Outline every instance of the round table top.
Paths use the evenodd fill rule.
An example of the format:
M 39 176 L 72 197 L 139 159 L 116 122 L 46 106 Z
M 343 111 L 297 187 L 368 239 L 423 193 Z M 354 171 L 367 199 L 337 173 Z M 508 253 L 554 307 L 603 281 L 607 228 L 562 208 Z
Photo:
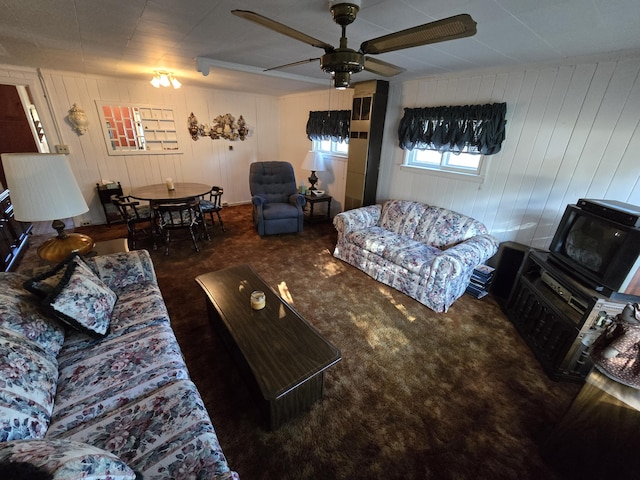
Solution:
M 211 185 L 196 183 L 174 183 L 174 190 L 168 190 L 167 184 L 157 184 L 134 188 L 129 192 L 129 196 L 139 200 L 158 202 L 166 201 L 171 202 L 186 200 L 207 194 L 211 189 Z

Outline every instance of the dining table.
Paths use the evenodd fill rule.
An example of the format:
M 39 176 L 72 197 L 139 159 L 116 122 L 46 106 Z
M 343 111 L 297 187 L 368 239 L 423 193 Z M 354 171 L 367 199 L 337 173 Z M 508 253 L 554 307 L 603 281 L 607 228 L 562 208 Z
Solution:
M 187 202 L 198 197 L 205 195 L 211 191 L 212 186 L 207 184 L 184 182 L 175 182 L 171 190 L 166 183 L 149 185 L 131 189 L 128 193 L 128 196 L 137 200 L 148 201 L 150 206 L 150 217 L 153 233 L 153 248 L 156 249 L 157 245 L 157 238 L 159 234 L 158 227 L 154 218 L 155 214 L 154 204 Z M 208 239 L 209 235 L 206 231 L 206 224 L 204 224 L 205 233 Z
M 168 202 L 173 203 L 185 202 L 191 199 L 205 195 L 212 189 L 211 185 L 198 183 L 184 183 L 178 182 L 173 184 L 174 189 L 170 190 L 166 183 L 148 185 L 131 189 L 128 195 L 134 199 L 156 203 Z

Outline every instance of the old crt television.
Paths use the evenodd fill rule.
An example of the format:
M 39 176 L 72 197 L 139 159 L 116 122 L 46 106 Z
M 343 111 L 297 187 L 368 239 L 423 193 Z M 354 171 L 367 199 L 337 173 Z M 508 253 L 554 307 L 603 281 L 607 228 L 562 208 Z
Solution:
M 551 260 L 563 267 L 565 271 L 585 286 L 609 296 L 622 298 L 626 295 L 640 296 L 640 207 L 616 201 L 585 199 L 580 199 L 577 204 L 567 206 L 550 246 Z

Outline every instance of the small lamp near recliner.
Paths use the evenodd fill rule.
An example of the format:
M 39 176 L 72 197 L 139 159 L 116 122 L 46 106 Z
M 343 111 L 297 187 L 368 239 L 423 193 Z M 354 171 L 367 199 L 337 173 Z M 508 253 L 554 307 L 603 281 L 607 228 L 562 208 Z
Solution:
M 322 153 L 315 151 L 309 151 L 306 156 L 303 162 L 302 167 L 303 169 L 312 171 L 311 175 L 308 180 L 312 186 L 308 189 L 312 192 L 316 190 L 315 184 L 318 182 L 318 178 L 316 175 L 316 171 L 324 171 L 324 159 Z
M 46 241 L 38 248 L 38 254 L 42 259 L 52 262 L 63 261 L 72 251 L 84 255 L 91 251 L 94 244 L 91 238 L 82 234 L 65 232 L 63 219 L 81 215 L 89 210 L 65 155 L 59 154 L 27 153 L 2 153 L 2 161 L 14 211 L 14 218 L 19 221 L 29 222 L 44 221 L 53 221 L 52 227 L 58 232 L 57 236 Z

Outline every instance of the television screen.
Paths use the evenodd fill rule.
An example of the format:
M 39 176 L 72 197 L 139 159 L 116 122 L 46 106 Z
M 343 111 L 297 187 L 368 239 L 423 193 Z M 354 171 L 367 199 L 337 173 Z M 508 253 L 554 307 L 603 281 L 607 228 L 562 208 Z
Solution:
M 593 217 L 585 216 L 574 216 L 574 220 L 569 229 L 563 247 L 565 255 L 585 268 L 599 275 L 604 275 L 606 268 L 610 265 L 618 250 L 624 243 L 627 233 L 617 228 L 611 222 L 601 221 Z

